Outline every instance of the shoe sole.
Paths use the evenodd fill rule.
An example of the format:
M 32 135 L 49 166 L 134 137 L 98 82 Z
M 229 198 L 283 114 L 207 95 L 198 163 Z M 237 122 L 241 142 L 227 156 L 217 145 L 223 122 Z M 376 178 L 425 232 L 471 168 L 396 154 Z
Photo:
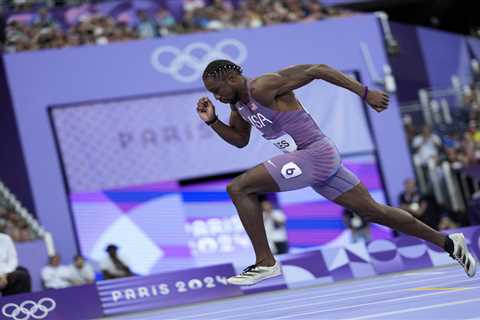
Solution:
M 472 266 L 473 272 L 471 275 L 467 272 L 467 275 L 470 277 L 474 277 L 476 273 L 477 263 L 477 261 L 475 257 L 469 253 L 469 254 L 472 258 L 473 268 Z
M 233 282 L 228 279 L 227 278 L 227 283 L 231 284 L 229 285 L 245 286 L 249 286 L 254 285 L 264 280 L 275 277 L 283 275 L 281 274 L 283 273 L 279 272 L 264 277 L 254 282 L 250 282 L 246 283 L 245 282 L 241 283 L 237 283 Z

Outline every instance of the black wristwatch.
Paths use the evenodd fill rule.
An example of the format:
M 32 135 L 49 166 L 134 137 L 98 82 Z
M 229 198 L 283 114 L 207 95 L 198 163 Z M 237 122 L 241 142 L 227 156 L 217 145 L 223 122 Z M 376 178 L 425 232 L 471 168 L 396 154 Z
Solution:
M 217 123 L 218 118 L 216 114 L 214 118 L 214 119 L 207 121 L 204 122 L 209 126 L 213 125 L 216 121 Z

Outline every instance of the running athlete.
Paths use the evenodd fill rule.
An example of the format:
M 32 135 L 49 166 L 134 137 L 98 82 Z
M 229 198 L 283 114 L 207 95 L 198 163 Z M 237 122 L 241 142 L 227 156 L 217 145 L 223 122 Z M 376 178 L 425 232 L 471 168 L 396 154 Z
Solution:
M 447 236 L 427 226 L 406 211 L 378 203 L 371 196 L 368 191 L 355 175 L 342 165 L 339 153 L 333 142 L 324 135 L 313 119 L 296 98 L 293 91 L 315 80 L 320 79 L 344 88 L 358 95 L 377 112 L 382 112 L 387 108 L 389 101 L 388 94 L 380 91 L 372 90 L 340 72 L 322 64 L 311 64 L 295 65 L 276 72 L 266 74 L 254 79 L 249 79 L 243 76 L 241 67 L 228 60 L 215 60 L 208 65 L 203 74 L 204 85 L 220 102 L 231 105 L 230 121 L 227 125 L 218 119 L 213 103 L 206 97 L 200 98 L 197 104 L 197 111 L 201 119 L 208 125 L 225 141 L 239 148 L 245 147 L 249 142 L 251 126 L 261 131 L 264 137 L 285 153 L 274 157 L 233 179 L 226 188 L 235 206 L 244 227 L 252 243 L 256 257 L 256 262 L 241 273 L 228 279 L 229 284 L 242 285 L 252 285 L 262 280 L 280 275 L 282 270 L 269 248 L 265 232 L 261 209 L 257 194 L 261 193 L 286 191 L 309 187 L 330 200 L 361 215 L 368 220 L 428 241 L 442 248 L 463 267 L 468 276 L 473 277 L 476 271 L 476 260 L 468 251 L 463 234 L 458 233 Z

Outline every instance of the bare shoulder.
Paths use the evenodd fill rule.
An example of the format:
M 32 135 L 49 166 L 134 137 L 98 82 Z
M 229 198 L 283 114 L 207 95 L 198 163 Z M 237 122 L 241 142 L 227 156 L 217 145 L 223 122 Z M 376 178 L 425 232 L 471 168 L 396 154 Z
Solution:
M 278 88 L 282 86 L 282 76 L 277 73 L 267 73 L 252 80 L 251 85 L 251 94 L 254 99 L 260 102 L 265 105 L 270 105 L 273 101 L 277 93 Z

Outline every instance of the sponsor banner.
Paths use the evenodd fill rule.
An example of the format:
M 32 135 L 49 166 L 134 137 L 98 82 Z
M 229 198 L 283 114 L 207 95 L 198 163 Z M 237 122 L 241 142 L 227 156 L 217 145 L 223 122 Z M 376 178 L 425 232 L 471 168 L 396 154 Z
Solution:
M 0 297 L 0 319 L 11 320 L 32 320 L 36 319 L 61 320 L 69 319 L 70 320 L 81 320 L 99 318 L 103 315 L 102 310 L 95 285 L 87 285 L 61 289 L 51 289 L 36 293 L 14 295 L 12 296 Z
M 149 276 L 125 278 L 114 280 L 108 280 L 97 283 L 98 292 L 105 315 L 108 315 L 152 309 L 211 300 L 242 295 L 241 287 L 228 285 L 226 279 L 235 274 L 232 264 L 222 264 L 213 266 L 191 269 L 181 270 Z

